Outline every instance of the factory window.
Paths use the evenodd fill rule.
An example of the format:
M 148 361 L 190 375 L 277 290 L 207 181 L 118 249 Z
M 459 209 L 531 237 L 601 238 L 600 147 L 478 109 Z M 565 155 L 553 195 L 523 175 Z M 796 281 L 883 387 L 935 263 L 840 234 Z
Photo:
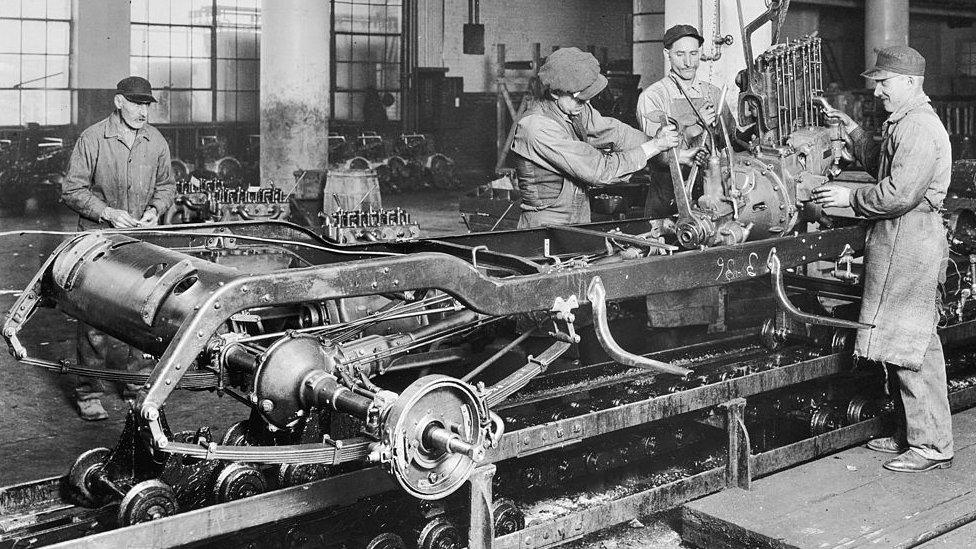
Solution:
M 69 73 L 71 0 L 1 0 L 0 5 L 0 125 L 19 125 L 34 122 L 44 125 L 57 125 L 71 123 L 71 92 L 69 88 Z
M 158 91 L 159 106 L 154 114 L 155 121 L 161 123 L 257 121 L 258 114 L 260 13 L 260 0 L 172 0 L 168 2 L 144 0 L 131 0 L 132 35 L 131 44 L 131 74 L 146 76 Z
M 959 43 L 959 48 L 957 56 L 957 69 L 960 74 L 971 76 L 976 76 L 976 42 L 972 41 L 963 41 Z
M 333 58 L 334 67 L 332 83 L 333 92 L 332 115 L 334 119 L 374 122 L 381 122 L 384 116 L 391 120 L 400 120 L 401 90 L 401 52 L 403 1 L 399 0 L 333 0 Z

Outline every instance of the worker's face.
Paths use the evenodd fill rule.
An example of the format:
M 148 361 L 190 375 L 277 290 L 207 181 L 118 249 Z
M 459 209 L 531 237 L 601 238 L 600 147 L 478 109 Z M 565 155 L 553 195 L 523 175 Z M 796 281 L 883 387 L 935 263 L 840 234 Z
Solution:
M 685 81 L 690 81 L 694 80 L 700 61 L 701 50 L 698 39 L 690 36 L 686 36 L 674 42 L 670 49 L 665 50 L 671 65 L 671 70 L 676 76 Z
M 560 111 L 569 116 L 573 116 L 578 114 L 581 112 L 588 101 L 579 99 L 572 94 L 568 94 L 551 92 L 552 97 Z
M 142 128 L 148 122 L 148 114 L 149 104 L 143 103 L 137 103 L 129 100 L 120 94 L 115 95 L 115 105 L 119 112 L 124 123 L 131 128 L 137 130 Z
M 914 77 L 905 75 L 897 75 L 892 77 L 877 81 L 874 94 L 878 98 L 882 99 L 885 110 L 889 112 L 894 112 L 903 106 L 915 96 L 915 81 Z

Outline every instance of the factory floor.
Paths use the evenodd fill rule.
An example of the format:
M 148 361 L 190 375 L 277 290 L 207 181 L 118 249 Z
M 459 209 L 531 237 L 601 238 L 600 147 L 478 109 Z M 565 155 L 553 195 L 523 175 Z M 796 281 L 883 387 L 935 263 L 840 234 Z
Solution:
M 16 362 L 7 352 L 0 354 L 0 486 L 64 474 L 78 455 L 94 447 L 113 447 L 120 432 L 129 403 L 114 392 L 101 399 L 110 416 L 105 422 L 86 422 L 79 418 L 71 397 L 73 382 L 70 378 Z M 0 309 L 5 313 L 64 236 L 53 234 L 19 234 L 20 231 L 73 231 L 78 218 L 62 207 L 43 210 L 30 207 L 23 216 L 10 216 L 0 211 Z M 383 196 L 383 206 L 405 208 L 421 226 L 424 236 L 432 237 L 466 232 L 458 212 L 458 192 L 437 191 Z M 208 392 L 176 391 L 168 407 L 168 420 L 174 431 L 208 425 L 218 434 L 242 417 L 241 406 L 230 398 L 219 398 Z M 676 523 L 665 516 L 624 525 L 568 546 L 577 549 L 681 548 L 680 535 L 669 525 Z M 66 358 L 74 360 L 75 322 L 54 310 L 42 308 L 29 324 L 30 341 L 24 341 L 31 356 L 55 360 Z

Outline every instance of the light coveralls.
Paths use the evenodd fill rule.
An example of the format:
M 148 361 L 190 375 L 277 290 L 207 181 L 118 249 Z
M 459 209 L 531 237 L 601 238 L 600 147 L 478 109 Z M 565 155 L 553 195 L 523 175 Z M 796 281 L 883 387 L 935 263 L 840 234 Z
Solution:
M 944 357 L 936 328 L 937 323 L 938 283 L 944 280 L 948 251 L 945 229 L 940 212 L 951 176 L 951 152 L 948 134 L 923 93 L 889 116 L 883 127 L 883 140 L 879 143 L 859 127 L 851 133 L 855 155 L 870 173 L 877 173 L 877 184 L 852 191 L 851 205 L 856 213 L 870 219 L 865 248 L 865 276 L 860 321 L 876 327 L 858 331 L 855 347 L 855 356 L 882 363 L 898 377 L 906 427 L 905 437 L 909 446 L 928 460 L 945 460 L 954 456 Z

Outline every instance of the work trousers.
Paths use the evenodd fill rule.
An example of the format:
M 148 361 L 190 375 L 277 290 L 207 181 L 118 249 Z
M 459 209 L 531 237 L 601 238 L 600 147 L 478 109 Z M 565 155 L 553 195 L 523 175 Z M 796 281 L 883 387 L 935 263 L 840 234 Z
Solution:
M 135 372 L 152 367 L 152 359 L 146 357 L 141 351 L 79 321 L 77 336 L 77 355 L 79 367 Z M 89 377 L 76 376 L 75 389 L 75 398 L 79 401 L 103 397 L 106 390 L 106 384 L 103 380 Z
M 900 424 L 896 437 L 905 439 L 909 447 L 927 459 L 934 460 L 952 459 L 954 451 L 950 409 L 947 394 L 946 370 L 942 346 L 938 334 L 933 334 L 924 356 L 920 370 L 916 372 L 909 369 L 888 365 L 890 381 L 892 377 L 897 378 L 898 392 L 901 398 L 894 398 L 897 417 Z

